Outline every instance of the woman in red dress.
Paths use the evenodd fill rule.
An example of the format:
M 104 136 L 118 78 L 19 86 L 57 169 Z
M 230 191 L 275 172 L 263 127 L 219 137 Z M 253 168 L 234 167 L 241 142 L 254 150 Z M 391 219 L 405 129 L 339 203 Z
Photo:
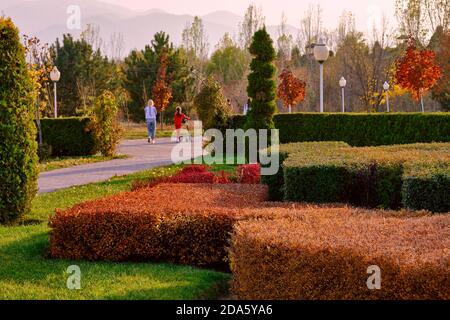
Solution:
M 179 142 L 181 141 L 180 130 L 182 128 L 182 124 L 186 121 L 191 119 L 183 113 L 182 114 L 181 107 L 177 107 L 174 116 L 174 122 L 176 133 L 177 138 L 177 142 Z

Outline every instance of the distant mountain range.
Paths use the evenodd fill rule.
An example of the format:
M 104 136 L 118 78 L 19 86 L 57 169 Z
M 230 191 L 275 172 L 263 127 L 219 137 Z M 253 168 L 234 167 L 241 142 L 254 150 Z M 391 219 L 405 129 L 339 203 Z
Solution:
M 140 49 L 149 44 L 155 33 L 162 30 L 169 34 L 172 42 L 178 46 L 181 42 L 182 29 L 193 21 L 194 15 L 180 15 L 168 13 L 158 9 L 154 9 L 141 12 L 94 0 L 41 0 L 33 1 L 11 0 L 1 0 L 0 9 L 0 14 L 11 17 L 20 30 L 22 34 L 36 36 L 44 42 L 52 43 L 58 38 L 62 38 L 63 33 L 70 33 L 77 37 L 82 30 L 69 30 L 65 24 L 68 18 L 67 9 L 70 5 L 78 5 L 81 10 L 81 23 L 83 29 L 88 23 L 100 27 L 100 35 L 106 44 L 114 33 L 123 35 L 124 41 L 123 55 L 135 48 Z M 231 12 L 225 11 L 217 11 L 201 16 L 204 24 L 211 51 L 227 31 L 233 37 L 238 37 L 238 27 L 243 18 Z M 278 36 L 278 26 L 266 26 L 274 41 Z M 289 32 L 295 37 L 299 30 L 292 26 L 288 26 Z

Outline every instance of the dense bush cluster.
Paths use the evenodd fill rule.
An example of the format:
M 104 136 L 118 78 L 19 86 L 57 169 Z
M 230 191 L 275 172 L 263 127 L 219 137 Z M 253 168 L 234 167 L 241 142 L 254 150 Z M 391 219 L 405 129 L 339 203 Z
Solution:
M 222 129 L 226 128 L 227 121 L 231 114 L 231 109 L 228 105 L 222 89 L 219 83 L 211 77 L 208 77 L 199 93 L 194 100 L 194 105 L 204 128 L 206 130 L 211 128 Z
M 380 113 L 376 114 L 340 113 L 293 113 L 291 114 L 275 114 L 274 119 L 275 126 L 279 131 L 281 143 L 316 141 L 343 141 L 353 146 L 371 146 L 401 144 L 408 144 L 420 142 L 450 142 L 450 113 Z M 244 128 L 246 116 L 240 115 L 235 115 L 229 121 L 230 128 Z
M 31 202 L 37 191 L 38 160 L 37 156 L 36 129 L 33 120 L 35 106 L 33 100 L 33 86 L 25 60 L 25 52 L 20 40 L 18 31 L 10 19 L 0 17 L 0 142 L 0 224 L 9 224 L 17 222 L 21 216 L 30 210 Z
M 91 129 L 95 138 L 95 142 L 96 150 L 100 152 L 104 156 L 113 156 L 120 141 L 122 130 L 119 124 L 117 116 L 119 109 L 116 99 L 113 93 L 109 91 L 105 91 L 95 99 L 91 112 L 90 117 L 91 120 L 89 129 Z
M 52 151 L 52 156 L 76 156 L 91 155 L 96 153 L 96 142 L 93 131 L 90 128 L 90 119 L 86 117 L 70 117 L 68 118 L 62 118 L 54 119 L 48 118 L 40 120 L 42 129 L 43 141 L 46 145 L 50 146 Z
M 260 170 L 260 164 L 245 164 L 237 166 L 235 176 L 229 173 L 225 173 L 224 171 L 215 172 L 211 172 L 209 167 L 205 165 L 189 165 L 182 168 L 172 176 L 166 176 L 155 179 L 140 181 L 138 180 L 133 182 L 132 190 L 136 190 L 142 188 L 150 187 L 160 183 L 196 183 L 223 184 L 235 181 L 239 183 L 254 184 L 259 184 L 261 179 Z
M 267 190 L 263 185 L 240 184 L 158 184 L 152 187 L 124 193 L 103 199 L 86 202 L 65 211 L 58 211 L 54 217 L 50 219 L 51 232 L 50 237 L 50 254 L 56 258 L 118 261 L 133 260 L 165 261 L 226 270 L 228 266 L 226 260 L 227 254 L 226 250 L 234 222 L 246 213 L 242 209 L 254 206 L 267 199 Z
M 211 184 L 216 183 L 222 184 L 226 183 L 230 183 L 230 178 L 222 171 L 217 174 L 209 171 L 209 167 L 205 165 L 189 165 L 182 168 L 172 176 L 166 176 L 148 180 L 144 181 L 134 181 L 132 186 L 132 190 L 136 190 L 142 188 L 150 187 L 160 183 L 207 183 Z
M 259 184 L 261 179 L 260 169 L 261 171 L 261 169 L 259 164 L 245 164 L 243 165 L 239 165 L 236 170 L 237 172 L 237 179 L 239 183 L 254 184 Z
M 392 146 L 370 147 L 355 148 L 339 142 L 319 142 L 317 143 L 302 143 L 282 145 L 280 150 L 283 172 L 275 176 L 263 178 L 263 182 L 269 185 L 270 198 L 292 201 L 302 201 L 320 203 L 347 202 L 355 205 L 368 207 L 397 208 L 404 206 L 411 209 L 424 209 L 436 212 L 449 212 L 448 191 L 450 187 L 450 144 L 419 144 Z
M 251 219 L 239 221 L 235 226 L 230 256 L 233 279 L 232 289 L 238 299 L 402 299 L 450 299 L 450 282 L 449 273 L 450 257 L 447 252 L 450 245 L 450 216 L 445 215 L 433 216 L 405 214 L 346 208 L 282 209 L 258 209 L 260 215 L 278 215 L 272 219 Z M 367 281 L 372 272 L 368 272 L 368 266 L 377 265 L 381 270 L 381 289 L 368 290 Z

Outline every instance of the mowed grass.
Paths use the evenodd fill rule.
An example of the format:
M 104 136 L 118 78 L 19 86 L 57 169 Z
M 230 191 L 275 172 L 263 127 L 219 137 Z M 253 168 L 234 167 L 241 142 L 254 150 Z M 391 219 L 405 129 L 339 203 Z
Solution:
M 120 124 L 124 129 L 123 139 L 142 139 L 148 137 L 147 127 L 145 122 L 139 123 L 125 122 Z M 165 137 L 171 137 L 173 133 L 175 127 L 164 124 L 162 129 L 160 123 L 157 123 L 156 130 L 156 138 Z
M 57 260 L 46 257 L 49 229 L 47 225 L 48 217 L 54 214 L 55 208 L 66 208 L 80 202 L 101 197 L 130 189 L 131 182 L 136 179 L 145 179 L 174 173 L 181 167 L 174 165 L 144 171 L 123 177 L 116 177 L 104 182 L 75 187 L 37 196 L 34 201 L 32 211 L 24 220 L 24 225 L 12 227 L 0 227 L 0 299 L 192 299 L 215 298 L 223 293 L 231 276 L 227 274 L 185 266 L 180 266 L 161 263 L 119 263 Z M 69 274 L 65 272 L 70 265 L 78 265 L 81 270 L 81 290 L 69 290 L 66 285 Z
M 128 157 L 125 155 L 116 155 L 108 157 L 103 156 L 99 155 L 92 155 L 90 156 L 68 157 L 64 157 L 52 158 L 42 162 L 39 164 L 40 168 L 40 172 L 49 171 L 64 168 L 71 167 L 84 164 L 108 161 L 116 159 L 123 159 Z

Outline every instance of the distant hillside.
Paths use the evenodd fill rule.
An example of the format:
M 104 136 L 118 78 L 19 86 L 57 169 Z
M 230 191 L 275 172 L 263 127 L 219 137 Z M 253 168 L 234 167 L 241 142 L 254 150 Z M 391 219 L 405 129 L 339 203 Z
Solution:
M 106 44 L 114 33 L 122 33 L 125 44 L 123 51 L 124 55 L 134 48 L 142 48 L 149 43 L 155 33 L 162 30 L 169 34 L 172 42 L 176 45 L 181 44 L 181 34 L 184 27 L 192 22 L 194 17 L 190 15 L 178 15 L 169 13 L 156 9 L 140 12 L 94 0 L 41 0 L 33 1 L 1 0 L 0 9 L 6 16 L 10 16 L 23 34 L 34 35 L 38 37 L 44 42 L 53 43 L 57 37 L 61 38 L 64 33 L 70 33 L 78 37 L 81 30 L 69 30 L 66 25 L 66 21 L 69 15 L 65 12 L 69 5 L 79 5 L 81 10 L 82 27 L 88 24 L 100 26 L 100 34 Z M 242 20 L 242 16 L 226 11 L 216 11 L 201 17 L 204 23 L 211 49 L 216 45 L 226 32 L 235 37 L 238 37 L 238 27 Z M 278 26 L 267 26 L 268 31 L 275 40 L 278 36 Z M 298 31 L 295 27 L 288 26 L 295 39 Z

